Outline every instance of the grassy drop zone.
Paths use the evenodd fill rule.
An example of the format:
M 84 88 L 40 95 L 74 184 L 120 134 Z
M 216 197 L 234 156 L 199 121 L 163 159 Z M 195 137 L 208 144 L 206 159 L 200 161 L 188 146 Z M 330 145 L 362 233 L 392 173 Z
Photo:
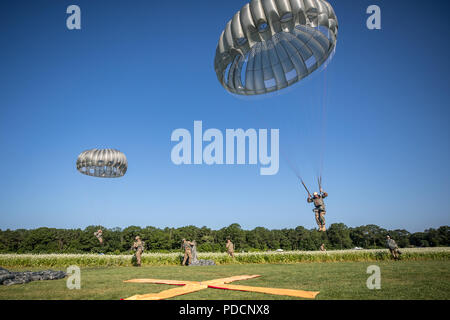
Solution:
M 242 285 L 321 291 L 316 300 L 329 299 L 435 299 L 446 300 L 450 299 L 450 262 L 447 255 L 416 257 L 396 261 L 385 259 L 370 261 L 343 261 L 335 259 L 328 262 L 314 261 L 295 263 L 236 263 L 202 267 L 187 267 L 167 265 L 145 265 L 141 268 L 129 266 L 89 266 L 81 267 L 81 290 L 69 290 L 66 286 L 66 279 L 49 281 L 37 281 L 26 284 L 9 286 L 0 286 L 0 299 L 108 299 L 117 300 L 137 294 L 153 293 L 174 287 L 168 285 L 123 283 L 123 280 L 138 278 L 152 278 L 202 281 L 244 274 L 258 274 L 262 277 L 233 283 Z M 174 299 L 239 300 L 252 299 L 298 299 L 290 297 L 246 292 L 213 289 L 209 288 L 201 291 L 173 298 Z M 366 271 L 369 265 L 378 265 L 381 270 L 381 290 L 369 290 L 365 284 L 369 275 Z M 8 268 L 15 271 L 34 270 L 43 270 L 37 267 L 28 268 L 16 266 Z M 66 270 L 60 267 L 52 269 Z

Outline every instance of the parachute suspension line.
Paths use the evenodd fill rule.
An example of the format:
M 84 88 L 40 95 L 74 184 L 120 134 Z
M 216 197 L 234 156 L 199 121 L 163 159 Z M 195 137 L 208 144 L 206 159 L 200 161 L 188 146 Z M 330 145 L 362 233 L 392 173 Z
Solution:
M 283 148 L 280 144 L 279 149 L 282 158 L 285 160 L 289 167 L 292 172 L 296 175 L 298 179 L 301 179 L 300 171 L 297 165 L 294 164 L 287 155 L 284 151 L 284 146 Z M 256 118 L 261 122 L 263 126 L 269 128 L 267 120 L 263 118 L 261 114 L 252 110 L 254 108 L 250 107 L 252 108 L 245 108 L 243 109 L 249 112 L 248 115 L 252 116 L 250 117 Z
M 319 187 L 321 187 L 321 183 L 322 179 L 324 162 L 324 157 L 326 141 L 326 115 L 327 107 L 326 109 L 327 99 L 327 67 L 323 70 L 324 74 L 323 94 L 322 99 L 322 116 L 321 123 L 322 121 L 321 128 L 321 137 L 320 156 L 319 171 L 318 178 L 320 182 L 319 183 Z
M 310 191 L 308 189 L 302 178 L 300 178 L 301 182 L 305 189 L 308 194 L 308 197 L 311 197 Z
M 300 173 L 298 169 L 289 159 L 286 155 L 281 147 L 280 148 L 280 152 L 283 158 L 286 162 L 290 168 L 294 173 L 300 180 L 302 179 Z

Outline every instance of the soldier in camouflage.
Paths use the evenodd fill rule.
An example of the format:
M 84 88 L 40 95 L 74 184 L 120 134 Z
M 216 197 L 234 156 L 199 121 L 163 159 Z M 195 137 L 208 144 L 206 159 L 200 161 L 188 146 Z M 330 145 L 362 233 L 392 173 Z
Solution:
M 103 237 L 102 230 L 100 229 L 96 232 L 94 232 L 94 234 L 97 238 L 102 246 L 103 244 Z
M 234 245 L 229 238 L 228 240 L 227 238 L 227 242 L 226 247 L 228 255 L 229 255 L 234 258 Z
M 184 249 L 184 258 L 182 264 L 183 266 L 186 265 L 186 261 L 188 260 L 188 264 L 192 262 L 192 254 L 191 247 L 193 244 L 192 242 L 185 240 L 187 239 L 182 239 L 182 244 L 181 248 Z
M 315 216 L 316 222 L 319 227 L 319 231 L 326 231 L 325 222 L 325 216 L 326 212 L 325 205 L 323 199 L 327 197 L 329 195 L 321 189 L 320 190 L 320 194 L 316 192 L 314 192 L 313 196 L 309 195 L 307 199 L 308 204 L 309 203 L 314 203 L 315 207 L 313 210 L 315 212 Z
M 141 264 L 141 256 L 144 250 L 145 243 L 144 245 L 144 243 L 139 236 L 137 236 L 135 237 L 135 241 L 133 244 L 132 249 L 135 250 L 136 263 L 140 268 Z
M 396 240 L 391 239 L 389 235 L 387 235 L 387 239 L 386 244 L 391 253 L 392 257 L 396 260 L 400 259 L 399 258 L 399 254 L 401 254 L 401 252 L 399 250 L 398 246 L 395 241 Z

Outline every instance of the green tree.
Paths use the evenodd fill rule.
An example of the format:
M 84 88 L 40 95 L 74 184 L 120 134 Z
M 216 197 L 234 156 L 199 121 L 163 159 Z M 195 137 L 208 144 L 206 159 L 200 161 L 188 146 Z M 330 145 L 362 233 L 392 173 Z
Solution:
M 328 228 L 327 233 L 328 239 L 333 248 L 338 249 L 347 249 L 352 248 L 353 244 L 352 240 L 350 237 L 350 231 L 348 227 L 344 224 L 342 223 L 334 223 Z

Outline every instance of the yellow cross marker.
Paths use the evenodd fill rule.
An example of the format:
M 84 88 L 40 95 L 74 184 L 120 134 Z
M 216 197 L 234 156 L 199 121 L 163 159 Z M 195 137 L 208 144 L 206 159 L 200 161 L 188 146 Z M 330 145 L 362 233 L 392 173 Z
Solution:
M 129 283 L 144 283 L 178 285 L 179 287 L 162 291 L 158 293 L 154 293 L 139 295 L 135 295 L 123 300 L 161 300 L 198 291 L 208 288 L 210 288 L 254 292 L 297 297 L 314 299 L 319 292 L 298 290 L 274 288 L 258 287 L 238 285 L 228 285 L 228 283 L 260 277 L 260 275 L 243 275 L 200 282 L 196 281 L 170 280 L 154 279 L 135 279 L 123 281 Z

